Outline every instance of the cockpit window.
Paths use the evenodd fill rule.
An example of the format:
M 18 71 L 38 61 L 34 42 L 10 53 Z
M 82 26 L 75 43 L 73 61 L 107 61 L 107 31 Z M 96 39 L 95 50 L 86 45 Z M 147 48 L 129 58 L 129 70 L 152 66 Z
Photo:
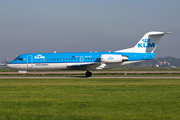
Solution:
M 14 60 L 23 61 L 23 58 L 17 58 Z

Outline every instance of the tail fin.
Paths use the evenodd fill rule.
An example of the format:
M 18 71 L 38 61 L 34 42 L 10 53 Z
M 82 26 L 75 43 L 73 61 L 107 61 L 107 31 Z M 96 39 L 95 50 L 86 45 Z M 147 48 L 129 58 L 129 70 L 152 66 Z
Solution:
M 170 34 L 172 33 L 157 32 L 150 32 L 146 33 L 136 45 L 132 48 L 122 50 L 118 51 L 115 52 L 131 52 L 146 53 L 153 53 L 162 36 L 169 34 Z
M 135 46 L 133 49 L 133 52 L 148 53 L 153 53 L 159 42 L 162 36 L 169 34 L 170 34 L 172 33 L 157 32 L 149 32 L 145 34 L 141 39 Z

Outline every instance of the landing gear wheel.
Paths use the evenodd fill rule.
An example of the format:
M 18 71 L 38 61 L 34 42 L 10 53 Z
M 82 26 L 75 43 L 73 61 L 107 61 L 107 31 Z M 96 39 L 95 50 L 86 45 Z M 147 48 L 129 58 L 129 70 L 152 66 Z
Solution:
M 25 73 L 25 77 L 28 77 L 28 73 Z
M 91 77 L 92 75 L 92 73 L 88 71 L 87 71 L 85 75 L 87 76 L 85 77 Z

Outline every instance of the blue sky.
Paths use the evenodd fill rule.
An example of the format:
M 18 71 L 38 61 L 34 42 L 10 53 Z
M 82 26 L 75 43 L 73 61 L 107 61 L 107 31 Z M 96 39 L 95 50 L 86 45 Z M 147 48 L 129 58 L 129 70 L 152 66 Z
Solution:
M 163 37 L 155 51 L 157 57 L 161 57 L 170 55 L 176 57 L 180 57 L 179 50 L 180 50 L 179 46 L 180 40 L 179 41 L 180 23 L 180 0 L 153 0 L 149 1 L 141 0 L 136 1 L 134 0 L 123 1 L 117 0 L 53 0 L 32 0 L 28 1 L 20 0 L 0 0 L 0 61 L 3 59 L 7 59 L 12 60 L 18 55 L 25 53 L 48 52 L 77 52 L 118 50 L 126 48 L 133 47 L 141 38 L 144 34 L 150 31 L 154 31 L 173 32 L 173 34 Z

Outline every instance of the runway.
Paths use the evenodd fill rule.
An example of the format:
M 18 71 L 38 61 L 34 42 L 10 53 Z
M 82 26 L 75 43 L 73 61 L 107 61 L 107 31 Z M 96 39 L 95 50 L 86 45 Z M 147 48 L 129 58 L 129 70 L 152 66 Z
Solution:
M 180 77 L 0 77 L 0 79 L 180 79 Z

